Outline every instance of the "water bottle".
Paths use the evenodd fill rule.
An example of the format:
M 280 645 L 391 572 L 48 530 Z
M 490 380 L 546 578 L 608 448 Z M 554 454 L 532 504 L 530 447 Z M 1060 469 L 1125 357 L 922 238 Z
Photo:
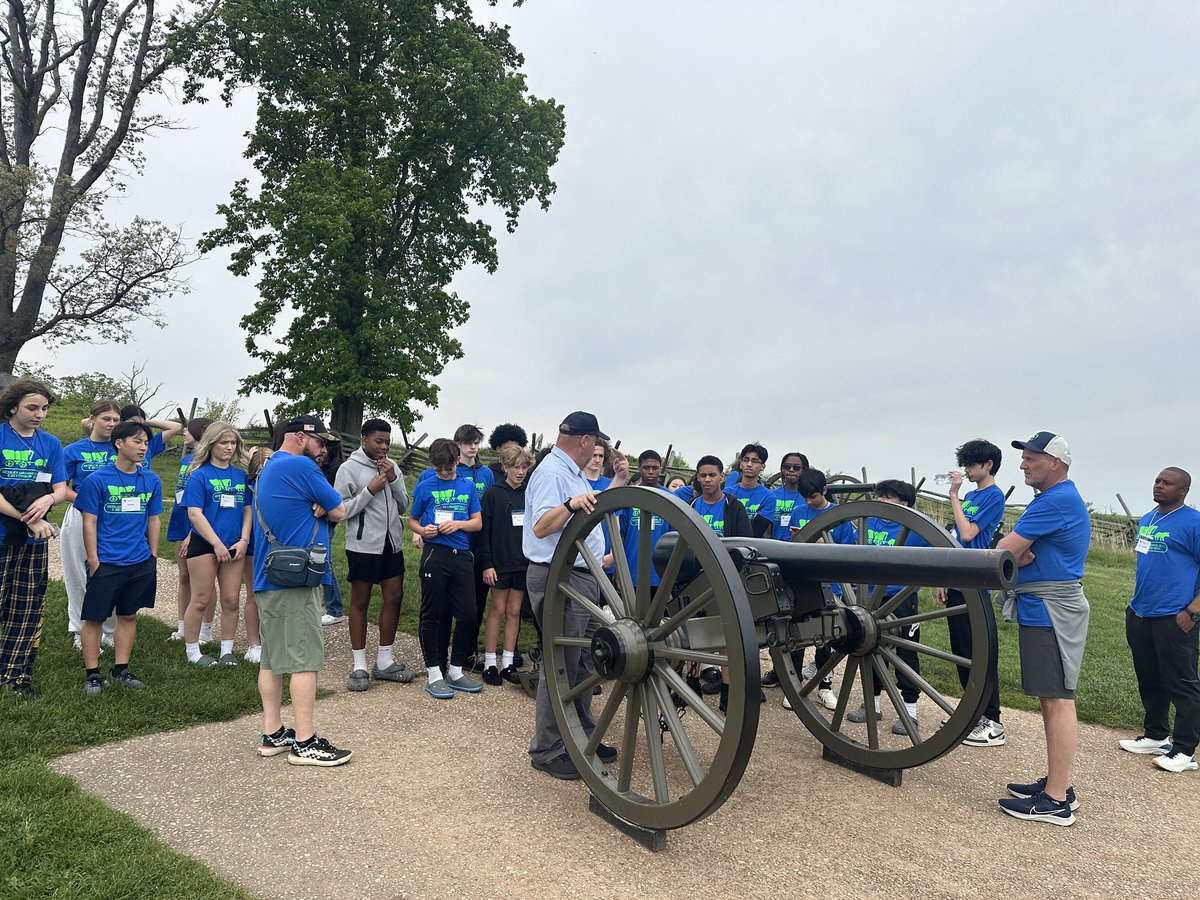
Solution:
M 933 477 L 934 483 L 941 485 L 946 485 L 951 483 L 952 479 L 950 473 L 938 473 Z
M 310 553 L 310 560 L 313 565 L 319 567 L 324 567 L 326 563 L 327 551 L 324 545 L 318 543 L 314 545 Z

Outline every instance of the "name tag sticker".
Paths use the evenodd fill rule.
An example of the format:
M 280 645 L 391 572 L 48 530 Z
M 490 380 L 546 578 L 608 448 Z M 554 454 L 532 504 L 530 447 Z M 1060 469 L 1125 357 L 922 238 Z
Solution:
M 511 513 L 512 525 L 515 527 L 523 527 L 525 518 L 525 514 L 523 510 L 521 511 L 514 511 Z
M 126 496 L 121 498 L 121 512 L 142 512 L 142 502 L 140 497 L 136 496 Z
M 51 473 L 49 472 L 39 471 L 36 475 L 36 482 L 41 483 L 51 483 Z
M 452 510 L 435 509 L 434 514 L 434 525 L 440 525 L 454 520 L 454 514 Z
M 228 509 L 236 508 L 236 495 L 227 493 L 222 493 L 220 496 L 220 508 L 230 508 Z
M 791 514 L 785 514 L 780 516 L 780 523 L 781 527 L 789 527 L 791 520 Z
M 184 494 L 184 490 L 178 490 L 175 494 L 175 503 L 179 505 L 182 501 Z
M 1151 547 L 1151 541 L 1148 539 L 1143 537 L 1138 539 L 1135 548 L 1136 552 L 1142 554 L 1149 554 Z

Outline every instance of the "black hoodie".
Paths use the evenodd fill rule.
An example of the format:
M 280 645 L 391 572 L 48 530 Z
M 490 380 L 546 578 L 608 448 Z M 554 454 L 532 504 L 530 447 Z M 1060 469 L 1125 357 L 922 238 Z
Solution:
M 529 564 L 523 553 L 522 544 L 523 526 L 512 524 L 512 513 L 525 511 L 525 483 L 516 489 L 509 486 L 506 480 L 499 480 L 485 492 L 482 503 L 482 527 L 475 550 L 477 564 L 480 569 L 495 568 L 498 574 L 524 571 Z

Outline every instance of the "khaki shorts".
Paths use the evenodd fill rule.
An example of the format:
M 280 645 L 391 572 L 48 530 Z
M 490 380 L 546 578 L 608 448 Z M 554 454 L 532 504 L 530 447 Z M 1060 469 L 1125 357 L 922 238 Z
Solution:
M 323 609 L 323 587 L 257 591 L 255 595 L 259 611 L 262 646 L 261 667 L 277 675 L 301 672 L 320 672 L 324 659 L 321 620 Z

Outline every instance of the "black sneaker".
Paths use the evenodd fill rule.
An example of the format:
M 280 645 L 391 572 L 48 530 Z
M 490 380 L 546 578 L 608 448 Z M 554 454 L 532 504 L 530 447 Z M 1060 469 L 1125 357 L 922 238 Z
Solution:
M 562 780 L 576 780 L 580 778 L 579 772 L 568 754 L 564 753 L 544 763 L 531 759 L 531 766 L 538 771 L 545 772 L 555 778 Z
M 487 667 L 484 671 L 482 677 L 484 682 L 488 685 L 497 686 L 502 684 L 503 680 L 497 667 L 493 665 Z
M 719 711 L 722 713 L 727 713 L 728 708 L 729 690 L 729 684 L 721 683 L 718 688 L 719 696 L 720 694 L 719 705 Z
M 87 675 L 83 683 L 83 690 L 86 696 L 92 697 L 99 696 L 103 691 L 105 683 L 104 677 L 98 674 Z
M 1075 820 L 1069 801 L 1058 801 L 1039 791 L 1034 796 L 1022 799 L 1016 798 L 1005 798 L 998 801 L 1001 810 L 1010 816 L 1029 821 L 1038 821 L 1060 826 L 1071 826 Z
M 617 748 L 601 743 L 597 746 L 596 755 L 602 762 L 607 764 L 613 762 L 618 756 Z
M 760 680 L 761 687 L 774 688 L 779 686 L 779 679 L 777 673 L 772 669 L 762 676 Z
M 146 684 L 132 673 L 129 669 L 125 669 L 119 675 L 110 669 L 109 677 L 111 681 L 133 690 L 145 690 Z
M 708 684 L 722 683 L 720 668 L 712 667 L 701 670 L 700 677 L 702 681 Z
M 295 738 L 295 729 L 281 727 L 277 732 L 271 735 L 260 733 L 261 740 L 257 753 L 263 757 L 272 757 L 289 751 Z
M 510 683 L 520 685 L 521 681 L 520 677 L 516 670 L 515 664 L 506 667 L 500 671 L 499 676 L 500 674 L 501 679 Z
M 515 651 L 512 666 L 517 669 L 522 668 L 524 661 L 524 657 L 520 651 Z
M 30 682 L 23 682 L 21 683 L 7 685 L 11 691 L 17 696 L 23 699 L 30 700 L 34 699 L 39 695 Z
M 292 741 L 288 762 L 293 765 L 308 765 L 330 767 L 341 765 L 350 761 L 353 751 L 340 749 L 333 746 L 327 739 L 315 735 L 308 741 L 303 743 Z
M 1037 781 L 1029 784 L 1011 783 L 1007 784 L 1006 788 L 1010 795 L 1019 799 L 1029 799 L 1038 794 L 1044 792 L 1048 777 L 1043 777 Z M 1066 790 L 1066 799 L 1072 811 L 1076 810 L 1080 807 L 1072 785 Z

